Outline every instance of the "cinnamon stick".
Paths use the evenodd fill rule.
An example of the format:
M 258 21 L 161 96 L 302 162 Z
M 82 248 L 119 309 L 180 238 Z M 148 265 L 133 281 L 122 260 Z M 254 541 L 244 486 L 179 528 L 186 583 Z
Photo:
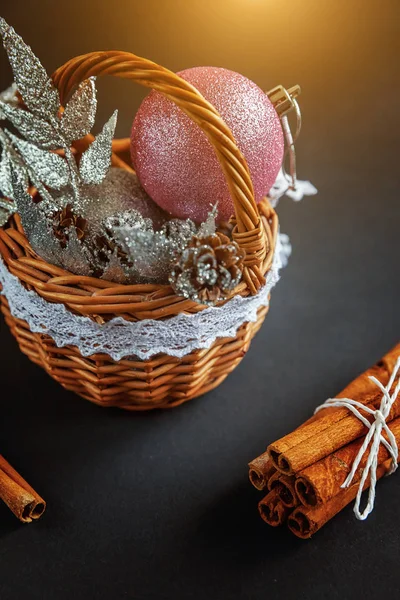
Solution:
M 265 451 L 264 453 L 254 459 L 248 464 L 249 468 L 249 479 L 253 486 L 260 491 L 264 490 L 268 487 L 268 483 L 271 478 L 277 471 L 275 466 L 268 451 Z M 315 415 L 302 425 L 302 427 L 314 421 L 319 416 Z
M 21 522 L 28 523 L 40 518 L 45 510 L 46 506 L 45 502 L 37 493 L 0 454 L 0 497 Z
M 366 429 L 359 419 L 352 414 L 345 408 L 335 408 L 331 407 L 322 410 L 302 426 L 269 446 L 268 451 L 275 467 L 283 474 L 292 475 L 300 471 L 331 454 L 366 433 Z M 400 352 L 400 344 L 398 344 L 375 365 L 359 376 L 344 389 L 337 397 L 354 399 L 372 408 L 378 408 L 380 403 L 382 394 L 374 383 L 368 377 L 373 375 L 386 386 Z M 400 416 L 400 397 L 393 405 L 388 421 Z
M 358 483 L 354 483 L 348 488 L 344 489 L 334 496 L 328 501 L 320 505 L 313 508 L 301 506 L 295 509 L 288 519 L 287 523 L 290 530 L 298 537 L 304 539 L 310 538 L 314 534 L 320 529 L 356 497 L 359 487 Z M 391 461 L 389 460 L 377 466 L 377 479 L 379 479 L 387 473 L 391 465 Z M 368 478 L 363 486 L 363 490 L 367 489 L 370 484 L 370 478 Z
M 354 461 L 364 441 L 364 436 L 340 449 L 327 457 L 301 471 L 296 478 L 295 487 L 297 495 L 304 506 L 311 507 L 319 505 L 326 502 L 341 491 L 341 486 L 350 472 Z M 398 447 L 400 447 L 400 417 L 389 423 L 389 426 L 396 440 Z M 359 467 L 355 473 L 353 479 L 353 483 L 359 482 L 361 478 L 363 470 L 366 465 L 368 457 L 367 451 L 362 458 Z M 380 443 L 377 458 L 378 465 L 388 460 L 390 455 L 386 447 Z M 387 434 L 383 431 L 382 436 L 388 441 Z
M 272 490 L 259 502 L 258 509 L 261 517 L 265 522 L 274 527 L 277 526 L 282 525 L 286 520 L 291 511 L 291 509 L 283 505 L 278 495 L 276 490 Z
M 269 480 L 273 475 L 276 471 L 276 470 L 267 451 L 249 463 L 249 478 L 254 487 L 260 491 L 266 488 Z
M 271 491 L 275 489 L 283 505 L 287 507 L 292 509 L 298 505 L 299 501 L 296 490 L 295 485 L 296 479 L 292 476 L 287 476 L 276 471 L 269 480 L 268 483 L 268 489 Z

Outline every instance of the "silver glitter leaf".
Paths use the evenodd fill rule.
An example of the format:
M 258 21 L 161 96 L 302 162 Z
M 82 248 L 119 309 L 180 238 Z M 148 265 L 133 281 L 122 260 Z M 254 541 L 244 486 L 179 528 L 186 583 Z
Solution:
M 193 221 L 174 219 L 164 225 L 160 231 L 145 229 L 140 225 L 123 224 L 112 228 L 113 238 L 126 254 L 128 262 L 133 266 L 125 269 L 129 276 L 129 282 L 150 282 L 167 283 L 169 275 L 179 252 L 186 247 L 192 237 L 196 232 L 196 227 Z
M 0 101 L 6 103 L 13 105 L 17 105 L 17 99 L 16 95 L 17 89 L 15 82 L 8 88 L 0 93 Z M 0 120 L 1 120 L 6 118 L 4 114 L 3 114 L 0 109 Z
M 28 189 L 28 175 L 27 170 L 21 159 L 12 146 L 9 136 L 9 132 L 6 133 L 4 130 L 0 129 L 0 143 L 3 149 L 0 164 L 0 191 L 10 199 L 14 199 L 13 176 L 20 182 L 24 189 Z
M 20 139 L 11 133 L 9 133 L 9 136 L 23 158 L 40 181 L 51 188 L 58 190 L 67 185 L 69 180 L 69 170 L 65 159 L 55 153 L 43 150 L 28 142 Z
M 6 224 L 11 215 L 15 213 L 16 211 L 16 207 L 14 203 L 0 200 L 0 227 Z
M 92 275 L 92 270 L 90 264 L 90 251 L 84 247 L 78 239 L 75 229 L 71 227 L 68 231 L 68 241 L 65 248 L 62 248 L 58 240 L 54 237 L 53 230 L 55 208 L 49 210 L 48 206 L 43 202 L 35 204 L 32 198 L 13 173 L 13 184 L 17 207 L 25 233 L 34 251 L 46 261 L 52 264 L 63 267 L 72 272 L 83 275 Z
M 4 147 L 2 154 L 0 165 L 0 192 L 8 198 L 12 198 L 13 196 L 12 176 L 10 160 L 9 156 Z
M 71 98 L 65 108 L 61 121 L 61 131 L 68 143 L 81 138 L 88 134 L 94 125 L 97 106 L 95 79 L 94 77 L 82 82 Z
M 217 203 L 213 208 L 208 214 L 206 220 L 202 223 L 200 225 L 197 232 L 197 237 L 202 238 L 215 234 L 216 230 L 216 224 L 215 220 L 218 212 L 217 207 Z
M 127 277 L 126 268 L 122 264 L 120 259 L 118 256 L 117 249 L 110 256 L 108 264 L 104 270 L 103 274 L 101 277 L 102 280 L 110 281 L 121 284 L 127 283 Z
M 40 196 L 41 200 L 40 204 L 47 213 L 53 212 L 59 208 L 59 206 L 47 188 L 40 181 L 35 178 L 33 173 L 30 171 L 30 178 L 32 182 L 36 188 Z
M 53 127 L 45 120 L 21 108 L 0 101 L 0 110 L 5 116 L 18 130 L 27 140 L 31 141 L 40 147 L 47 149 L 58 149 L 61 145 L 59 137 Z
M 61 265 L 69 271 L 84 276 L 90 276 L 93 272 L 90 263 L 90 255 L 88 249 L 79 241 L 75 228 L 71 227 L 68 231 L 68 241 L 65 249 L 60 248 L 58 252 L 59 262 Z
M 16 196 L 16 204 L 25 233 L 34 251 L 46 261 L 50 263 L 64 268 L 74 273 L 82 275 L 92 275 L 90 251 L 79 241 L 74 226 L 68 229 L 68 240 L 64 249 L 54 235 L 54 216 L 57 212 L 56 207 L 50 208 L 46 203 L 42 202 L 35 204 L 30 196 L 13 174 L 14 192 Z
M 60 101 L 58 92 L 38 59 L 34 54 L 31 49 L 14 30 L 13 28 L 9 26 L 3 18 L 0 18 L 0 35 L 2 36 L 4 47 L 8 55 L 11 67 L 13 71 L 15 82 L 26 106 L 34 112 L 38 114 L 56 116 L 60 106 Z
M 13 146 L 10 137 L 11 139 L 12 133 L 0 129 L 0 141 L 3 147 L 3 151 L 6 152 L 11 168 L 11 177 L 13 190 L 13 194 L 12 198 L 16 200 L 14 186 L 15 180 L 21 185 L 23 190 L 26 191 L 29 185 L 29 180 L 37 189 L 41 196 L 44 205 L 50 210 L 55 210 L 57 206 L 52 196 L 46 187 L 40 180 L 30 166 L 24 163 L 22 158 L 17 152 Z
M 13 186 L 16 204 L 25 233 L 34 251 L 38 253 L 44 260 L 56 265 L 60 265 L 57 254 L 59 244 L 57 240 L 52 236 L 48 220 L 39 205 L 34 203 L 31 196 L 24 188 L 22 183 L 13 171 Z
M 80 174 L 84 183 L 91 184 L 100 184 L 106 176 L 111 164 L 111 157 L 112 149 L 111 145 L 115 130 L 117 119 L 118 111 L 116 110 L 108 121 L 104 126 L 101 132 L 87 150 L 83 153 L 80 164 Z

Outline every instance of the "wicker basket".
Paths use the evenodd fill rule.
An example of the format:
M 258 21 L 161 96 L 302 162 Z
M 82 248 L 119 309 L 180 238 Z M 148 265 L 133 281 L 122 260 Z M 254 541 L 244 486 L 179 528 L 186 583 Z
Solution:
M 99 405 L 120 407 L 131 410 L 143 410 L 162 407 L 174 407 L 219 385 L 243 358 L 253 337 L 262 324 L 268 309 L 264 307 L 259 310 L 257 321 L 243 324 L 234 338 L 220 338 L 208 349 L 194 351 L 182 358 L 161 354 L 148 360 L 140 360 L 134 357 L 117 362 L 104 353 L 84 358 L 75 346 L 59 348 L 49 336 L 31 332 L 27 323 L 12 316 L 5 296 L 1 296 L 1 307 L 7 323 L 23 352 L 64 387 Z M 108 75 L 132 79 L 165 95 L 178 105 L 206 134 L 214 148 L 226 178 L 235 206 L 233 237 L 246 252 L 245 267 L 242 281 L 232 293 L 244 296 L 255 294 L 265 281 L 264 276 L 271 267 L 278 227 L 277 216 L 266 199 L 256 206 L 248 167 L 230 131 L 213 106 L 191 85 L 174 73 L 154 63 L 126 52 L 97 52 L 74 58 L 55 73 L 53 79 L 63 102 L 79 82 L 91 76 Z M 77 276 L 45 262 L 31 249 L 17 214 L 0 232 L 0 252 L 9 270 L 29 289 L 33 289 L 48 302 L 64 304 L 73 313 L 83 315 L 101 323 L 117 316 L 133 321 L 144 319 L 166 319 L 183 312 L 190 314 L 207 308 L 190 300 L 177 296 L 170 286 L 149 284 L 121 285 L 94 278 Z M 113 165 L 132 170 L 123 159 L 129 147 L 129 140 L 114 140 Z M 76 151 L 81 153 L 88 143 L 87 139 L 76 143 Z

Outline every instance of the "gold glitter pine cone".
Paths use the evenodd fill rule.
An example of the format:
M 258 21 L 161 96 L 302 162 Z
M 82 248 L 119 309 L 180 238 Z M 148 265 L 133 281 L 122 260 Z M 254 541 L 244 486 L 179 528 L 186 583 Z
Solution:
M 213 305 L 222 299 L 238 285 L 241 279 L 244 265 L 245 253 L 237 244 L 222 233 L 218 233 L 202 238 L 194 236 L 189 244 L 183 251 L 170 276 L 170 282 L 175 292 L 202 304 Z

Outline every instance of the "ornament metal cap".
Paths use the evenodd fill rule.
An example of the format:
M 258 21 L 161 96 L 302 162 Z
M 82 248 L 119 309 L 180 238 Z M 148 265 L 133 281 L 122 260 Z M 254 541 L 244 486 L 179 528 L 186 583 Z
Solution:
M 273 104 L 278 114 L 281 118 L 286 115 L 290 112 L 295 109 L 295 98 L 301 94 L 301 87 L 297 84 L 288 89 L 284 88 L 282 85 L 278 85 L 266 93 Z

